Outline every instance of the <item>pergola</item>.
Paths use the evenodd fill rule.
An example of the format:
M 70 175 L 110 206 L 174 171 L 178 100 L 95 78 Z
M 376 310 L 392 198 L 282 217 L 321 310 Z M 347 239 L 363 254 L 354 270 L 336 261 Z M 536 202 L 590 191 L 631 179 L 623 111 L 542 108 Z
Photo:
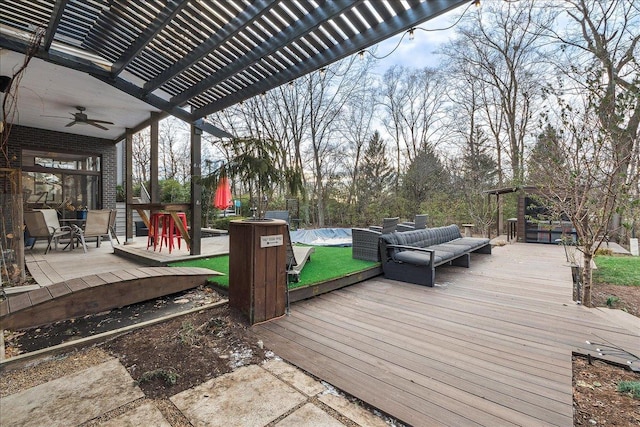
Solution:
M 19 125 L 89 135 L 108 135 L 116 143 L 126 138 L 130 163 L 131 135 L 148 125 L 152 126 L 152 187 L 154 146 L 157 163 L 157 121 L 168 114 L 192 124 L 192 176 L 200 176 L 200 136 L 202 131 L 221 137 L 232 136 L 205 121 L 208 115 L 279 86 L 355 53 L 470 1 L 466 0 L 205 0 L 3 0 L 0 12 L 0 39 L 2 74 L 7 75 L 29 45 L 29 40 L 38 27 L 44 30 L 44 37 L 29 68 L 31 79 L 25 78 L 22 85 L 31 85 L 30 91 L 22 90 L 18 101 Z M 106 132 L 91 126 L 65 127 L 65 122 L 41 116 L 67 114 L 74 105 L 91 105 L 96 96 L 96 86 L 100 97 L 107 100 L 125 96 L 129 101 L 122 101 L 104 118 L 114 122 Z M 199 188 L 193 183 L 191 208 L 193 217 L 194 243 L 191 253 L 199 253 Z M 48 92 L 52 86 L 70 88 L 64 103 Z M 131 197 L 131 180 L 127 180 L 127 195 Z M 37 102 L 27 97 L 35 92 L 38 96 Z M 101 119 L 99 110 L 92 115 Z

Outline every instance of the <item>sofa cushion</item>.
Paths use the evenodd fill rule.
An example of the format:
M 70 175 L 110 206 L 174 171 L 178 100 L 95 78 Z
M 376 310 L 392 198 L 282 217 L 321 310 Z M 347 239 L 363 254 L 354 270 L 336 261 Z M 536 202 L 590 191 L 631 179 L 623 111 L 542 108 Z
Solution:
M 407 250 L 396 253 L 393 259 L 396 261 L 401 262 L 408 263 L 416 265 L 421 265 L 428 266 L 430 263 L 430 254 L 425 252 Z M 452 257 L 452 253 L 440 251 L 435 251 L 434 256 L 434 265 L 442 263 L 443 259 L 447 259 Z
M 413 230 L 400 233 L 397 232 L 393 233 L 383 234 L 382 237 L 388 244 L 396 244 L 412 246 L 426 248 L 434 245 L 448 242 L 448 241 L 462 237 L 458 227 L 454 224 L 449 226 L 424 229 Z
M 398 255 L 407 251 L 402 249 L 392 248 L 386 253 L 386 245 L 400 245 L 424 248 L 433 248 L 442 251 L 442 260 L 436 261 L 436 265 L 444 259 L 458 256 L 469 250 L 482 246 L 474 241 L 466 241 L 462 239 L 472 239 L 470 238 L 462 238 L 460 231 L 457 225 L 453 224 L 449 226 L 390 233 L 380 235 L 381 247 L 383 254 L 383 258 L 387 256 L 399 261 Z M 460 240 L 455 246 L 438 246 L 441 245 L 449 245 L 451 240 Z M 412 257 L 415 255 L 408 255 L 407 256 Z
M 448 242 L 448 244 L 466 246 L 473 250 L 486 245 L 490 243 L 490 239 L 485 238 L 462 237 Z
M 471 246 L 459 244 L 456 245 L 452 244 L 445 243 L 431 246 L 430 245 L 429 249 L 433 249 L 437 251 L 441 251 L 451 253 L 455 256 L 459 256 L 470 250 Z

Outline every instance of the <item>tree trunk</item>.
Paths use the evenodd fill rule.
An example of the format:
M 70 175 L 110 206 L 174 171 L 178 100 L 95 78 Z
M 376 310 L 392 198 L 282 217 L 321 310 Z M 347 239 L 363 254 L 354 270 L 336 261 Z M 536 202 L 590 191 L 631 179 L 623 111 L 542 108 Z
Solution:
M 592 270 L 591 266 L 593 255 L 590 251 L 586 251 L 583 255 L 584 263 L 582 279 L 583 286 L 582 287 L 582 304 L 586 307 L 592 307 L 591 295 L 592 275 Z

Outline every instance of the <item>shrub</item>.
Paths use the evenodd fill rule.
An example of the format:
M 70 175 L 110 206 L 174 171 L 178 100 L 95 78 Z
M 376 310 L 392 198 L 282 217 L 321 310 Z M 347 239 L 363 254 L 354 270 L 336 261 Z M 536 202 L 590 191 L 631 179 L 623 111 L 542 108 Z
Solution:
M 602 248 L 598 248 L 595 254 L 597 256 L 601 255 L 604 256 L 612 256 L 613 254 L 613 250 L 610 248 L 604 248 L 600 247 Z
M 640 399 L 640 381 L 621 381 L 617 387 L 617 391 L 621 393 L 629 393 L 633 398 Z
M 166 369 L 160 368 L 158 369 L 144 372 L 140 378 L 136 383 L 139 385 L 157 378 L 163 380 L 166 384 L 171 386 L 176 384 L 179 376 L 172 368 Z
M 244 219 L 243 218 L 238 216 L 234 216 L 232 217 L 226 217 L 218 218 L 212 221 L 212 228 L 216 229 L 225 230 L 229 230 L 229 223 L 234 220 Z

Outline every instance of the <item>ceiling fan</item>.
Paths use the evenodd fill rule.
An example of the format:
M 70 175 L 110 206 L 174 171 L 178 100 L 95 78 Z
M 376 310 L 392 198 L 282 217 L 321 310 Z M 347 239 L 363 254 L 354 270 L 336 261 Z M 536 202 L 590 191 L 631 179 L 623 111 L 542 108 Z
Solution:
M 73 120 L 64 127 L 70 127 L 77 124 L 83 125 L 88 124 L 103 130 L 110 130 L 101 124 L 106 124 L 113 125 L 114 123 L 109 121 L 99 120 L 89 118 L 84 112 L 87 108 L 80 106 L 76 106 L 77 112 L 71 112 Z M 66 117 L 50 116 L 41 116 L 44 117 L 49 117 L 64 118 Z

